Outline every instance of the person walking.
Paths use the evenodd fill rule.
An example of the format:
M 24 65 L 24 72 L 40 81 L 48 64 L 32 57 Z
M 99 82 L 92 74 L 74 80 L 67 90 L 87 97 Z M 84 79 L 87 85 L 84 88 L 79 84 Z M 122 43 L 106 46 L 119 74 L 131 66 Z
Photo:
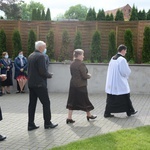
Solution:
M 42 41 L 39 41 L 35 42 L 35 51 L 29 55 L 28 60 L 28 78 L 29 96 L 28 115 L 28 130 L 30 131 L 39 128 L 39 126 L 36 126 L 34 121 L 36 106 L 38 97 L 41 103 L 42 103 L 43 109 L 44 128 L 46 129 L 53 128 L 54 128 L 59 125 L 57 124 L 53 124 L 51 121 L 50 98 L 49 100 L 49 97 L 47 87 L 47 78 L 52 78 L 52 74 L 48 72 L 47 68 L 46 67 L 45 59 L 46 43 Z
M 111 59 L 109 63 L 107 74 L 105 92 L 107 93 L 107 97 L 105 110 L 104 115 L 105 118 L 109 117 L 113 117 L 115 116 L 110 113 L 115 113 L 126 112 L 128 117 L 129 116 L 136 114 L 137 112 L 133 107 L 132 103 L 130 99 L 130 88 L 128 83 L 128 79 L 131 72 L 131 70 L 125 58 L 123 57 L 126 55 L 127 51 L 127 47 L 124 45 L 120 45 L 118 48 L 118 53 L 114 56 Z
M 90 119 L 94 119 L 98 116 L 91 115 L 91 113 L 90 111 L 94 109 L 94 107 L 90 101 L 88 97 L 87 84 L 87 79 L 90 79 L 92 74 L 88 73 L 88 70 L 83 62 L 82 62 L 84 58 L 84 51 L 81 49 L 75 49 L 73 54 L 74 58 L 74 59 L 71 65 L 70 66 L 71 77 L 70 84 L 69 94 L 67 103 L 66 107 L 68 110 L 68 118 L 66 119 L 66 123 L 72 123 L 76 122 L 72 119 L 72 116 L 73 110 L 80 110 L 85 111 L 87 115 L 86 117 L 89 122 Z

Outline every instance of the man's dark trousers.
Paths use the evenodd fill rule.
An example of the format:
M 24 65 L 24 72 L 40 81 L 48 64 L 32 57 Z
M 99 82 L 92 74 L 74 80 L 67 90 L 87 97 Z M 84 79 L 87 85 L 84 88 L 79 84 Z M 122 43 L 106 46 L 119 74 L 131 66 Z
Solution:
M 28 112 L 28 116 L 29 120 L 28 121 L 29 125 L 32 125 L 34 123 L 35 113 L 37 102 L 38 97 L 43 106 L 43 117 L 45 122 L 43 123 L 45 124 L 49 124 L 51 119 L 50 101 L 49 98 L 48 91 L 46 87 L 32 87 L 34 88 L 29 88 L 29 101 Z

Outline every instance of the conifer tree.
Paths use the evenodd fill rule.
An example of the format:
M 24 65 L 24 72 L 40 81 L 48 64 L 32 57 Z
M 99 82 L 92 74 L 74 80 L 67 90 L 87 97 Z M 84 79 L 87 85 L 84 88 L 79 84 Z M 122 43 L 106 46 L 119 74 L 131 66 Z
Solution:
M 149 20 L 150 20 L 150 8 L 147 13 L 146 19 Z
M 97 19 L 98 21 L 103 20 L 105 20 L 105 13 L 103 9 L 101 10 L 99 10 L 97 15 Z
M 115 17 L 115 21 L 124 21 L 124 17 L 123 12 L 119 9 L 118 9 Z
M 109 46 L 108 55 L 108 59 L 109 61 L 112 57 L 113 56 L 115 55 L 117 51 L 116 46 L 116 42 L 115 31 L 113 30 L 111 30 L 109 34 Z
M 77 31 L 75 36 L 74 45 L 74 49 L 81 49 L 82 47 L 82 39 L 80 31 Z
M 138 20 L 146 20 L 146 14 L 144 8 L 142 12 L 141 9 L 138 13 Z
M 150 27 L 148 26 L 146 26 L 144 30 L 143 46 L 142 53 L 142 62 L 145 63 L 150 62 Z
M 101 38 L 99 31 L 95 31 L 92 38 L 91 47 L 91 62 L 101 62 L 101 48 L 100 44 Z
M 133 42 L 133 34 L 131 30 L 129 29 L 128 28 L 125 32 L 124 37 L 124 42 L 127 47 L 127 51 L 126 56 L 127 61 L 135 61 L 134 55 Z
M 36 18 L 37 20 L 41 20 L 42 16 L 41 18 L 41 10 L 39 9 L 37 9 L 37 17 Z
M 23 50 L 22 49 L 21 38 L 20 33 L 16 28 L 13 32 L 12 40 L 13 44 L 13 58 L 14 58 L 18 55 L 19 51 Z
M 28 47 L 27 51 L 28 57 L 35 49 L 36 35 L 34 31 L 32 30 L 30 30 L 28 36 Z
M 41 20 L 45 20 L 46 15 L 45 17 L 45 11 L 43 9 L 42 12 Z
M 138 12 L 137 7 L 136 9 L 134 5 L 133 5 L 130 18 L 130 21 L 137 20 L 138 20 Z
M 92 9 L 91 7 L 88 12 L 86 17 L 86 21 L 95 21 L 96 19 L 96 13 L 94 8 Z
M 45 20 L 49 20 L 50 22 L 51 18 L 50 9 L 48 8 L 46 13 Z
M 32 20 L 37 20 L 37 11 L 38 10 L 34 9 L 32 11 Z
M 51 30 L 50 29 L 46 37 L 46 39 L 47 43 L 46 41 L 47 45 L 47 55 L 48 55 L 50 59 L 54 59 L 54 32 Z
M 1 29 L 0 32 L 0 54 L 2 54 L 5 50 L 6 52 L 6 35 L 4 29 Z
M 110 15 L 110 21 L 114 21 L 114 17 L 112 13 Z
M 69 60 L 70 52 L 69 50 L 70 38 L 68 33 L 67 30 L 64 30 L 62 36 L 62 45 L 60 51 L 59 61 Z

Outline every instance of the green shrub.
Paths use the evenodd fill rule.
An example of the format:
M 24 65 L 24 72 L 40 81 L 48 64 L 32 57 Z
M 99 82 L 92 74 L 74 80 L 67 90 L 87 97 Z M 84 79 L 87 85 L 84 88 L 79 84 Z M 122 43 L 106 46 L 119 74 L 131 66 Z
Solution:
M 75 36 L 74 45 L 74 49 L 79 49 L 80 48 L 81 50 L 82 46 L 82 39 L 80 31 L 77 31 Z
M 70 40 L 69 35 L 67 31 L 68 30 L 64 30 L 62 36 L 62 47 L 61 45 L 59 60 L 60 62 L 65 60 L 69 60 L 70 58 L 69 57 L 70 53 L 69 48 Z
M 99 31 L 95 31 L 95 33 L 93 34 L 91 46 L 91 62 L 101 62 L 101 49 L 100 45 L 101 37 Z
M 108 55 L 108 59 L 109 61 L 112 57 L 113 56 L 116 54 L 117 50 L 116 45 L 116 41 L 115 32 L 113 29 L 111 32 L 110 30 L 109 37 L 109 46 Z
M 28 54 L 27 52 L 28 56 L 35 50 L 35 49 L 36 35 L 34 31 L 32 30 L 30 30 L 28 36 L 28 50 L 27 48 Z
M 19 51 L 23 50 L 22 49 L 21 38 L 20 33 L 16 28 L 13 32 L 12 40 L 13 46 L 13 58 L 14 58 L 18 55 Z
M 126 47 L 127 45 L 127 50 L 126 57 L 127 61 L 131 61 L 129 60 L 135 61 L 134 53 L 133 46 L 133 34 L 131 30 L 129 29 L 127 29 L 124 34 L 124 40 Z
M 50 60 L 54 59 L 54 32 L 51 30 L 50 29 L 46 37 L 46 39 L 47 43 L 46 41 L 47 45 L 47 55 L 49 56 Z
M 150 28 L 148 25 L 146 28 L 145 26 L 144 33 L 143 43 L 142 56 L 142 62 L 145 63 L 149 62 L 150 60 Z
M 6 35 L 4 29 L 1 29 L 0 32 L 0 54 L 2 54 L 5 50 L 6 52 Z

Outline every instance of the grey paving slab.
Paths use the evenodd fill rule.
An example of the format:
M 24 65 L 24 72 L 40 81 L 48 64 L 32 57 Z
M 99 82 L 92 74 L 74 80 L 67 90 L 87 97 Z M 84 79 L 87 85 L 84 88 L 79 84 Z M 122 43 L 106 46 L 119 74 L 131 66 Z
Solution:
M 139 112 L 135 116 L 127 117 L 125 113 L 115 114 L 115 118 L 111 118 L 107 119 L 103 117 L 103 113 L 105 108 L 106 98 L 106 94 L 90 94 L 89 96 L 91 101 L 95 107 L 91 114 L 95 114 L 98 116 L 97 119 L 89 122 L 86 119 L 86 113 L 81 111 L 73 111 L 73 118 L 76 122 L 72 125 L 67 125 L 66 123 L 67 113 L 67 109 L 65 108 L 67 99 L 68 93 L 49 93 L 51 101 L 52 122 L 59 124 L 57 128 L 45 130 L 43 124 L 42 104 L 38 101 L 35 119 L 35 123 L 41 127 L 37 130 L 31 131 L 27 131 L 27 127 L 28 113 L 27 115 L 28 107 L 28 93 L 22 94 L 18 94 L 12 93 L 14 94 L 5 95 L 0 98 L 0 105 L 2 109 L 3 113 L 3 121 L 0 122 L 0 134 L 8 136 L 5 141 L 0 142 L 0 150 L 47 150 L 53 147 L 66 144 L 70 142 L 78 140 L 83 139 L 97 135 L 115 131 L 120 129 L 131 128 L 142 126 L 150 124 L 150 95 L 132 95 L 131 93 L 131 98 L 134 106 Z

